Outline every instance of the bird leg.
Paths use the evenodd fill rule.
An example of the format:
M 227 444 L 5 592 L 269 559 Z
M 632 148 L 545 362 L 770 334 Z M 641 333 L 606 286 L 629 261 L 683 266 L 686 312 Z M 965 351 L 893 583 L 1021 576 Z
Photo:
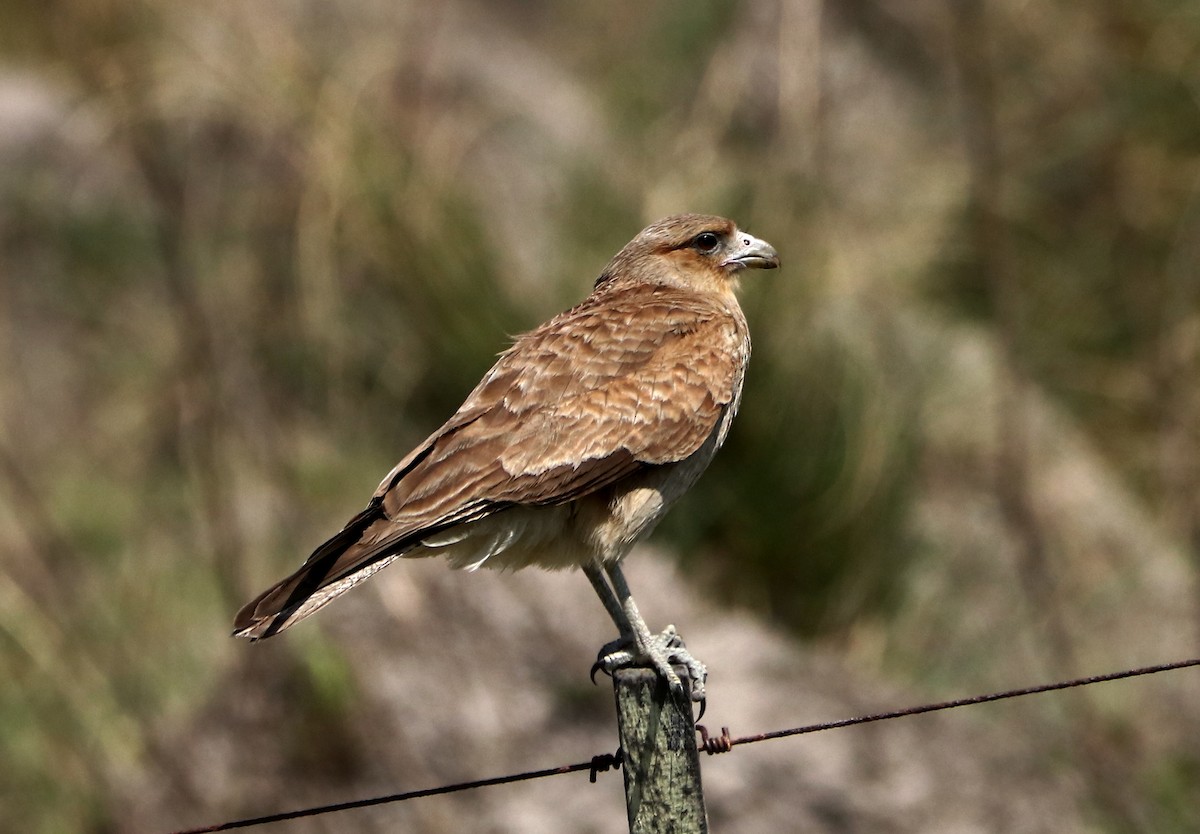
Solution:
M 679 694 L 690 695 L 691 700 L 703 702 L 705 698 L 706 667 L 689 653 L 673 625 L 669 625 L 660 635 L 651 633 L 639 611 L 624 577 L 618 565 L 614 564 L 605 569 L 612 583 L 610 587 L 596 566 L 588 566 L 583 569 L 622 635 L 602 648 L 593 670 L 602 669 L 610 674 L 618 668 L 643 664 L 649 665 L 665 678 L 671 689 Z M 680 674 L 687 678 L 689 686 L 685 687 Z
M 604 578 L 602 571 L 596 563 L 586 563 L 582 568 L 604 606 L 623 638 L 627 638 L 632 634 L 632 630 L 620 603 L 612 589 Z

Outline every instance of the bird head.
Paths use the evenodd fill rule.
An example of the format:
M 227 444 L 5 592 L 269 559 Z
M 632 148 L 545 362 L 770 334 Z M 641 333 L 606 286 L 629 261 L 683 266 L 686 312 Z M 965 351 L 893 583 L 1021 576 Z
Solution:
M 731 220 L 712 215 L 684 214 L 665 218 L 645 228 L 614 257 L 597 281 L 597 287 L 610 281 L 667 284 L 702 291 L 732 293 L 737 287 L 737 276 L 747 268 L 772 269 L 779 267 L 779 257 L 771 245 L 740 230 Z

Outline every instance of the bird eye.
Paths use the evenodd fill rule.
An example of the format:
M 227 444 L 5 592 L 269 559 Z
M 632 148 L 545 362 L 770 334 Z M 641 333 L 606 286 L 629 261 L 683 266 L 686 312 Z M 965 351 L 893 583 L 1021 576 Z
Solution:
M 718 236 L 712 232 L 702 232 L 693 239 L 693 246 L 702 253 L 709 254 L 716 250 L 720 242 Z

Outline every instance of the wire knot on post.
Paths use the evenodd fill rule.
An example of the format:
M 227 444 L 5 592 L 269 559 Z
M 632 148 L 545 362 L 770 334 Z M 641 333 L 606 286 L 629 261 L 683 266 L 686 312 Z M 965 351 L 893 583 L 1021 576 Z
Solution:
M 601 772 L 606 772 L 610 769 L 620 769 L 624 759 L 624 751 L 620 747 L 615 754 L 603 754 L 595 756 L 591 759 L 591 765 L 589 773 L 589 781 L 594 784 L 597 780 L 597 774 Z
M 696 730 L 700 733 L 701 739 L 699 746 L 706 754 L 713 755 L 730 751 L 734 743 L 728 727 L 722 727 L 721 734 L 719 737 L 710 737 L 708 733 L 707 728 L 703 725 L 697 725 Z

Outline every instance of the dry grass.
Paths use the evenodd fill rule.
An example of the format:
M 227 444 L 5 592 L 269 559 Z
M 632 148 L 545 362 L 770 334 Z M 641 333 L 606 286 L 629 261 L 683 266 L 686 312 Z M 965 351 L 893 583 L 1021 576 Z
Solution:
M 756 348 L 742 416 L 726 451 L 662 536 L 712 591 L 844 658 L 864 676 L 941 694 L 1189 655 L 1200 630 L 1196 569 L 1200 532 L 1200 129 L 1200 21 L 1184 6 L 966 4 L 955 17 L 935 3 L 615 3 L 560 12 L 542 4 L 221 2 L 200 7 L 168 0 L 82 0 L 6 11 L 0 99 L 0 641 L 1 806 L 13 831 L 127 831 L 148 774 L 163 773 L 163 807 L 203 807 L 205 783 L 191 781 L 236 678 L 275 679 L 278 705 L 329 746 L 303 752 L 276 776 L 337 761 L 351 793 L 382 779 L 360 745 L 363 663 L 348 634 L 298 636 L 261 667 L 223 635 L 235 606 L 353 513 L 390 462 L 457 404 L 505 338 L 582 296 L 605 259 L 646 221 L 679 209 L 725 212 L 781 249 L 786 269 L 745 288 Z M 1082 816 L 1099 829 L 1197 831 L 1194 752 L 1181 742 L 1198 719 L 1194 686 L 1179 680 L 1029 711 L 1025 766 L 1078 780 Z M 471 808 L 421 820 L 425 830 L 456 830 Z M 254 782 L 261 797 L 281 790 L 269 772 Z M 399 648 L 418 656 L 424 641 L 409 636 Z

